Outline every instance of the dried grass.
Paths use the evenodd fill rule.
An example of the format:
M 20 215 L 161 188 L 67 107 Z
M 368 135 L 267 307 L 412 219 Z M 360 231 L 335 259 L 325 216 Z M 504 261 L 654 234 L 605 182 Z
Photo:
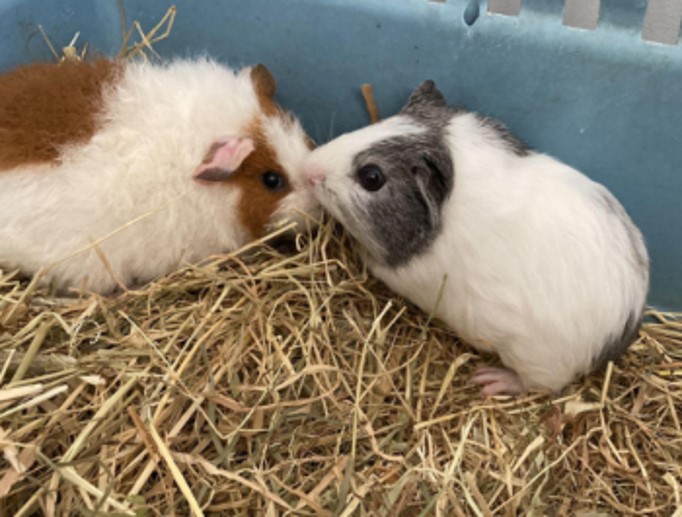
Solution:
M 154 44 L 167 38 L 171 33 L 177 12 L 176 5 L 171 5 L 154 27 L 147 31 L 143 29 L 141 23 L 137 20 L 133 21 L 132 27 L 128 28 L 127 19 L 124 0 L 117 0 L 121 28 L 122 40 L 121 47 L 118 53 L 118 58 L 126 60 L 140 59 L 145 61 L 152 60 L 163 61 L 162 57 L 153 48 Z M 61 48 L 61 53 L 57 52 L 53 42 L 42 26 L 37 24 L 38 30 L 56 62 L 61 63 L 68 61 L 83 61 L 86 57 L 89 45 L 85 43 L 79 51 L 77 44 L 81 32 L 76 32 L 69 44 Z M 138 40 L 134 41 L 136 36 Z
M 135 512 L 150 515 L 231 514 L 298 515 L 572 515 L 581 513 L 679 515 L 682 504 L 682 346 L 682 323 L 656 311 L 621 364 L 570 385 L 564 396 L 484 399 L 467 381 L 472 369 L 489 361 L 458 342 L 452 333 L 397 297 L 367 275 L 340 230 L 327 223 L 317 235 L 299 239 L 296 253 L 283 255 L 266 245 L 187 268 L 143 288 L 110 298 L 83 294 L 74 298 L 56 298 L 7 271 L 0 278 L 0 445 L 5 457 L 0 464 L 0 514 L 28 515 L 39 509 L 47 515 Z

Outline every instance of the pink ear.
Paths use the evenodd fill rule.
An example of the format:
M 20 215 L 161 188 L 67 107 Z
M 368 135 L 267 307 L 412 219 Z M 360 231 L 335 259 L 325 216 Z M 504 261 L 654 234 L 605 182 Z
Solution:
M 237 170 L 244 160 L 252 153 L 255 148 L 253 140 L 249 138 L 243 138 L 234 136 L 230 136 L 219 140 L 212 144 L 203 161 L 195 170 L 193 176 L 196 179 L 215 182 L 223 181 L 230 177 L 233 172 Z

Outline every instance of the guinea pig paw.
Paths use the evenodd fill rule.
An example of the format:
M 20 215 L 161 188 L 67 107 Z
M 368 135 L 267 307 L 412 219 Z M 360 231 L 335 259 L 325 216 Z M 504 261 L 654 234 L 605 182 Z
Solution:
M 486 396 L 503 395 L 518 395 L 526 391 L 519 376 L 512 370 L 501 368 L 488 367 L 478 369 L 471 378 L 470 382 L 482 386 L 481 393 Z

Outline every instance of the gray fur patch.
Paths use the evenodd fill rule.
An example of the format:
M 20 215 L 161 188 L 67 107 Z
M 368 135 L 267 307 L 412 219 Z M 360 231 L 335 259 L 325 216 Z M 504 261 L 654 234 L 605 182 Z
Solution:
M 600 353 L 593 361 L 593 370 L 599 370 L 604 368 L 609 361 L 614 361 L 621 357 L 637 337 L 642 320 L 643 309 L 638 312 L 631 313 L 620 331 L 613 334 L 604 345 Z
M 466 109 L 460 106 L 448 106 L 443 95 L 435 86 L 434 81 L 424 81 L 412 94 L 407 104 L 403 109 L 401 113 L 410 115 L 416 118 L 423 124 L 434 129 L 441 129 L 444 121 L 446 125 L 454 114 L 467 113 Z M 508 150 L 521 157 L 529 155 L 531 150 L 527 144 L 510 131 L 508 127 L 501 122 L 495 119 L 476 114 L 477 118 L 481 124 L 496 133 L 502 143 Z
M 491 118 L 480 115 L 476 116 L 480 120 L 481 124 L 489 128 L 495 132 L 501 141 L 511 152 L 520 157 L 528 156 L 531 151 L 530 147 L 523 141 L 511 132 L 508 127 L 499 121 Z
M 614 215 L 621 222 L 627 233 L 629 243 L 633 261 L 641 277 L 645 279 L 648 278 L 649 264 L 648 256 L 642 235 L 632 221 L 623 207 L 608 189 L 602 186 L 599 190 L 599 194 L 600 200 L 608 211 Z
M 380 243 L 381 257 L 374 252 L 374 259 L 393 267 L 407 263 L 412 257 L 419 254 L 431 244 L 441 229 L 441 206 L 452 190 L 454 182 L 454 169 L 450 153 L 444 141 L 442 131 L 430 128 L 421 134 L 394 138 L 383 141 L 356 155 L 353 166 L 353 174 L 366 165 L 371 164 L 380 168 L 388 180 L 381 190 L 371 193 L 370 203 L 362 196 L 354 196 L 354 211 L 362 212 L 370 234 L 359 240 Z
M 633 223 L 623 207 L 608 189 L 600 185 L 598 192 L 599 200 L 604 206 L 607 211 L 617 218 L 626 231 L 629 244 L 630 260 L 644 282 L 648 282 L 649 270 L 649 260 L 642 234 Z M 593 369 L 601 369 L 610 361 L 614 361 L 622 355 L 636 338 L 641 325 L 644 308 L 643 307 L 638 311 L 631 313 L 619 332 L 614 332 L 603 348 L 601 352 L 593 362 Z

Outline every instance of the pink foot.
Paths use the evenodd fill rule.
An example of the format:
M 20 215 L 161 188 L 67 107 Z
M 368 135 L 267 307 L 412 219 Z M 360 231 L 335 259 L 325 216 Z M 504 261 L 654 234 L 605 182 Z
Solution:
M 486 396 L 499 395 L 517 395 L 523 393 L 525 389 L 519 376 L 513 371 L 508 369 L 488 367 L 476 370 L 476 371 L 469 381 L 475 384 L 482 385 L 481 393 Z

